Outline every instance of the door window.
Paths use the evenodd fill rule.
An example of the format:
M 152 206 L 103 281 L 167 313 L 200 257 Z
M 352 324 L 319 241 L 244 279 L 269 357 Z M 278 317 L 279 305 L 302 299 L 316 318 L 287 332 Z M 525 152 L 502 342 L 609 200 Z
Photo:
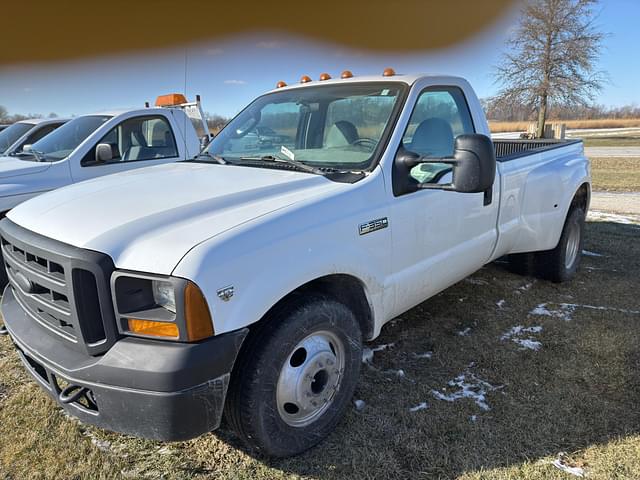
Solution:
M 461 90 L 455 87 L 430 87 L 422 92 L 416 104 L 403 138 L 403 145 L 407 149 L 425 156 L 438 157 L 448 157 L 453 154 L 455 139 L 459 134 L 474 133 L 473 124 L 468 106 Z M 451 166 L 443 163 L 417 165 L 411 171 L 411 176 L 420 183 L 436 183 L 451 170 Z
M 148 116 L 129 119 L 122 122 L 105 135 L 98 143 L 110 144 L 112 152 L 112 158 L 108 163 L 141 161 L 171 158 L 178 157 L 178 153 L 174 135 L 170 125 L 166 118 L 162 116 Z M 82 162 L 82 166 L 92 166 L 102 164 L 95 161 L 95 148 L 90 151 Z

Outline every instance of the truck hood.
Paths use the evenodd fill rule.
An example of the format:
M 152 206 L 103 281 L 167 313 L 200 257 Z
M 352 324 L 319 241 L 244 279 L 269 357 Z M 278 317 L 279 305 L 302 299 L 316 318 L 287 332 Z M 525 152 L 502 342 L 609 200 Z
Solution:
M 37 173 L 47 169 L 51 166 L 49 162 L 34 162 L 22 160 L 9 156 L 2 156 L 0 159 L 0 179 L 29 174 Z
M 308 198 L 341 188 L 347 184 L 335 183 L 322 176 L 292 171 L 224 165 L 178 162 L 111 175 L 65 187 L 34 198 L 11 210 L 7 216 L 18 225 L 45 236 L 77 247 L 89 249 L 109 254 L 118 268 L 169 275 L 187 252 L 201 242 L 254 219 Z

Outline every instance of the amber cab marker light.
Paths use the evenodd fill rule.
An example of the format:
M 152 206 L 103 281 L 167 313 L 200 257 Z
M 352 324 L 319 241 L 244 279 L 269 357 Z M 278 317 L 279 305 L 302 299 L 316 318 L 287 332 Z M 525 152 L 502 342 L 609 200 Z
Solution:
M 276 85 L 276 88 L 282 88 L 287 86 L 287 83 L 283 81 L 279 81 Z
M 209 309 L 205 298 L 200 290 L 195 284 L 188 282 L 185 288 L 184 297 L 184 304 L 187 339 L 189 341 L 196 341 L 213 336 L 214 334 L 213 324 Z
M 154 321 L 129 318 L 128 321 L 128 328 L 130 332 L 135 334 L 177 339 L 179 337 L 179 332 L 178 327 L 175 323 Z
M 183 94 L 173 93 L 172 94 L 162 95 L 157 97 L 155 104 L 155 106 L 161 107 L 164 106 L 169 106 L 180 105 L 188 102 Z
M 307 75 L 303 75 L 300 80 L 300 83 L 307 83 L 312 81 L 312 79 Z
M 349 70 L 346 70 L 342 72 L 341 77 L 343 79 L 351 78 L 353 77 L 353 73 Z
M 331 79 L 331 76 L 327 73 L 322 73 L 319 78 L 320 81 L 323 81 Z
M 386 77 L 393 76 L 396 74 L 393 68 L 385 68 L 382 75 Z

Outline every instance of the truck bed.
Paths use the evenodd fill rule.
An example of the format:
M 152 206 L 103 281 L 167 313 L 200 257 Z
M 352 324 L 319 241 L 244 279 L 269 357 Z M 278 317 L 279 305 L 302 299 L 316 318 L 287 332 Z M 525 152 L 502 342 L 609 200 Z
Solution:
M 520 140 L 503 140 L 497 139 L 493 141 L 497 162 L 507 162 L 532 153 L 537 153 L 581 142 L 583 141 L 579 139 L 561 140 L 554 139 Z

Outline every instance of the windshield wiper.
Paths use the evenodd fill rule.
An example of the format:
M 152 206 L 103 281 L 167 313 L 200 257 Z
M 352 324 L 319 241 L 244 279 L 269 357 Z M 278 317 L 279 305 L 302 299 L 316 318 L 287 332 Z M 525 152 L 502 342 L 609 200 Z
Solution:
M 261 157 L 242 157 L 241 160 L 257 160 L 265 162 L 278 163 L 287 164 L 295 167 L 303 171 L 319 175 L 325 175 L 331 172 L 331 170 L 322 169 L 320 168 L 314 167 L 305 163 L 287 158 L 283 158 L 272 155 L 265 155 Z
M 214 160 L 215 162 L 219 164 L 224 165 L 231 163 L 221 156 L 216 154 L 211 154 L 210 152 L 206 151 L 202 151 L 194 158 L 189 160 L 185 160 L 190 162 L 197 161 L 202 157 L 210 158 Z

